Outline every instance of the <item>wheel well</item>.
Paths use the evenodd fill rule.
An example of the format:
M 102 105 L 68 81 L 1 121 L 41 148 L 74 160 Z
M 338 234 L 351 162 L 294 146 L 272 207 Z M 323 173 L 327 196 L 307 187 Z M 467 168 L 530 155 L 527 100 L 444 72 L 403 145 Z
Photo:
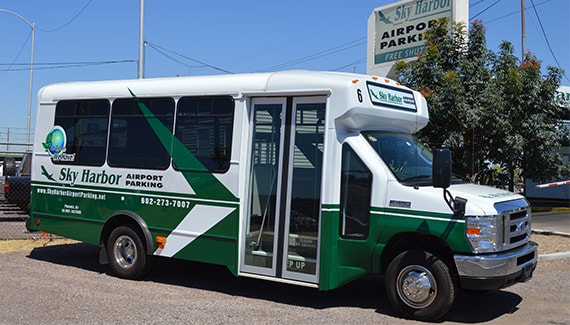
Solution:
M 101 264 L 107 264 L 106 253 L 106 244 L 112 231 L 119 226 L 129 226 L 139 235 L 145 246 L 145 251 L 147 255 L 152 255 L 154 247 L 151 234 L 145 221 L 139 216 L 128 211 L 120 211 L 109 218 L 105 223 L 101 232 L 100 239 L 100 254 L 99 259 Z
M 414 233 L 403 233 L 393 236 L 384 249 L 381 260 L 381 272 L 384 273 L 388 267 L 389 263 L 399 254 L 405 251 L 413 249 L 421 249 L 429 252 L 438 257 L 446 263 L 452 272 L 452 276 L 457 279 L 457 273 L 451 249 L 445 242 L 436 236 Z

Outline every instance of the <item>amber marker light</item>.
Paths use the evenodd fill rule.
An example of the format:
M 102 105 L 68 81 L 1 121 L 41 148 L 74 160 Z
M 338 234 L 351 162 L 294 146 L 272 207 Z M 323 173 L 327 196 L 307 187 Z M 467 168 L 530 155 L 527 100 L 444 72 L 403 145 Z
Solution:
M 479 236 L 480 234 L 480 229 L 478 228 L 467 228 L 466 230 L 466 234 L 468 235 L 472 235 Z
M 156 241 L 158 244 L 158 248 L 160 249 L 164 249 L 165 244 L 167 240 L 167 238 L 162 236 L 156 236 Z
M 353 84 L 357 84 L 359 81 L 359 79 L 356 79 L 352 80 L 352 82 Z

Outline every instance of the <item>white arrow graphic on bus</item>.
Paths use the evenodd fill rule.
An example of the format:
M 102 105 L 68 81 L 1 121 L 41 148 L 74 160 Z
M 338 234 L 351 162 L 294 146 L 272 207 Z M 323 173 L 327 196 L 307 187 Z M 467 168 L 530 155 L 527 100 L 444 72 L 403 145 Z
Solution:
M 227 207 L 204 205 L 196 205 L 169 235 L 167 238 L 166 243 L 163 249 L 157 249 L 154 254 L 162 256 L 171 257 L 173 256 L 196 239 L 214 226 L 235 210 L 235 208 Z

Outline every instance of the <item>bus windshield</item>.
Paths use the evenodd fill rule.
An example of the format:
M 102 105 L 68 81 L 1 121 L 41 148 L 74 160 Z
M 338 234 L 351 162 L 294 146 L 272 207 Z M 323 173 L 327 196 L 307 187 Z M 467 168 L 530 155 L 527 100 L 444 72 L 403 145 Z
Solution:
M 433 157 L 431 151 L 424 146 L 412 135 L 399 133 L 375 131 L 370 131 L 361 133 L 391 170 L 397 179 L 404 185 L 411 185 L 428 186 L 432 184 L 432 163 Z

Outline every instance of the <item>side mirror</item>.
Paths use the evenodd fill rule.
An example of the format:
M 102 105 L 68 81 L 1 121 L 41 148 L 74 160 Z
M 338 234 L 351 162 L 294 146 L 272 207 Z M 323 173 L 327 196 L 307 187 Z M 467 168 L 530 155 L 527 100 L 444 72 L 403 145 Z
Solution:
M 442 188 L 446 189 L 451 185 L 452 165 L 452 158 L 451 151 L 446 147 L 444 146 L 434 150 L 433 155 L 433 163 L 432 172 L 433 186 L 437 188 Z
M 462 217 L 465 213 L 466 209 L 467 199 L 459 197 L 454 198 L 447 189 L 451 186 L 452 166 L 452 155 L 450 150 L 447 147 L 443 146 L 440 148 L 433 151 L 433 163 L 432 172 L 433 186 L 437 188 L 444 188 L 444 199 L 449 207 L 454 213 L 454 215 Z

